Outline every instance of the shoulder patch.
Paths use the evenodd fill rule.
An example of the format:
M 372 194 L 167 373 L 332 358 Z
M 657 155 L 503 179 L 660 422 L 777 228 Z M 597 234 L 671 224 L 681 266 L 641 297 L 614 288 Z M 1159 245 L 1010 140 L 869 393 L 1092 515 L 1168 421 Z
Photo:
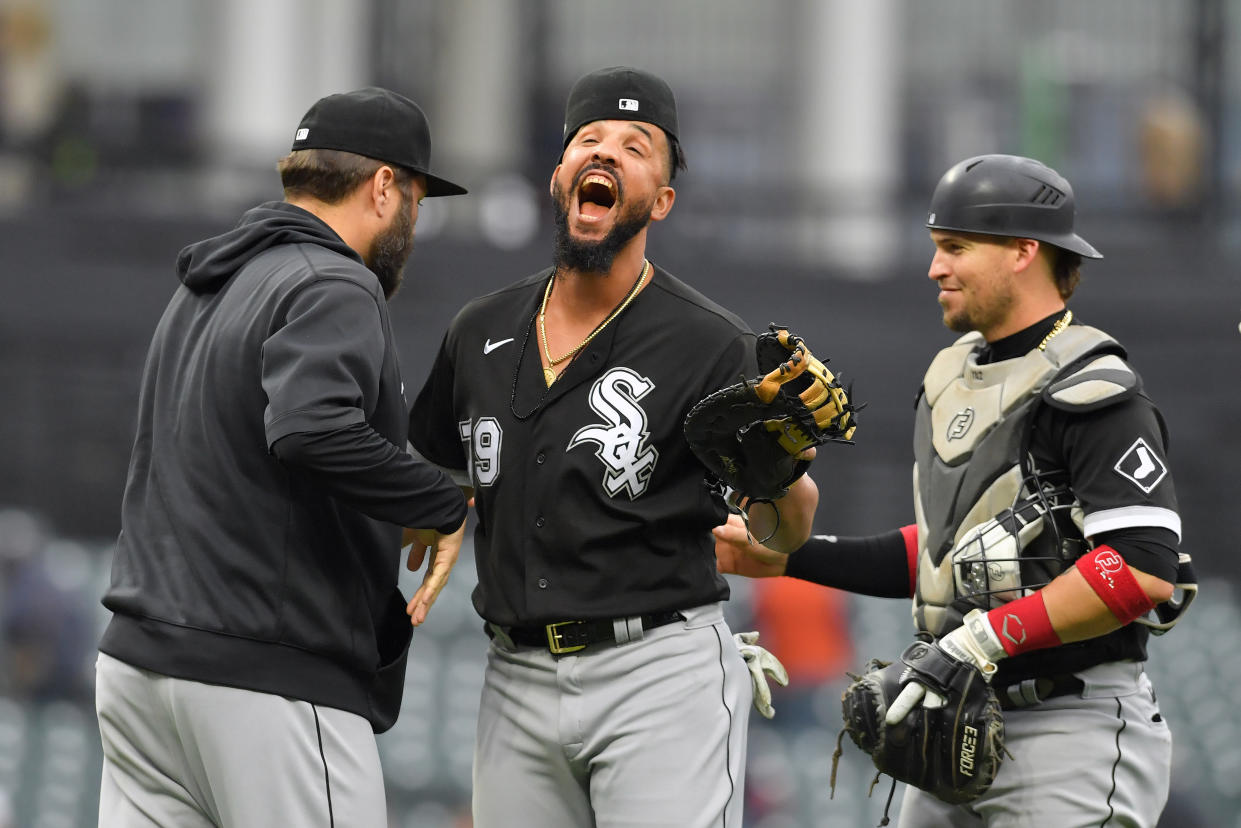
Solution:
M 1168 472 L 1167 466 L 1157 453 L 1143 438 L 1139 437 L 1126 451 L 1116 463 L 1113 470 L 1140 489 L 1143 493 L 1148 494 L 1165 479 Z
M 1045 402 L 1057 408 L 1065 410 L 1088 411 L 1107 406 L 1127 399 L 1136 393 L 1140 385 L 1137 374 L 1116 354 L 1108 354 L 1093 359 L 1052 382 L 1044 390 L 1042 395 Z

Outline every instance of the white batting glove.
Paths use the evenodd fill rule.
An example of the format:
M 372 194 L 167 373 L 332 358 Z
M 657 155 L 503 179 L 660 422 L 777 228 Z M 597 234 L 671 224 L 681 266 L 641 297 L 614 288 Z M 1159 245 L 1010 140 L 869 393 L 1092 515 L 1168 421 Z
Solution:
M 990 681 L 997 669 L 996 662 L 1006 657 L 1006 652 L 988 620 L 981 609 L 973 609 L 964 617 L 962 625 L 936 641 L 938 647 L 955 660 L 975 665 L 986 680 Z M 890 706 L 885 717 L 885 723 L 890 726 L 900 723 L 919 703 L 926 708 L 942 707 L 945 703 L 945 697 L 919 683 L 915 678 L 906 685 Z
M 767 681 L 768 677 L 782 686 L 787 686 L 789 680 L 786 670 L 779 660 L 767 650 L 757 645 L 759 633 L 755 631 L 734 634 L 734 640 L 751 674 L 754 705 L 760 714 L 769 719 L 773 718 L 774 712 L 771 702 L 771 692 Z

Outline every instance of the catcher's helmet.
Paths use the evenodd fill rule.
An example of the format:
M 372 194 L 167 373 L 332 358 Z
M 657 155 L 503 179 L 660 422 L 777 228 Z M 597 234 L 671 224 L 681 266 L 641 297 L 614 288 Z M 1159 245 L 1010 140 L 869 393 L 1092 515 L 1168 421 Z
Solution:
M 1097 250 L 1074 232 L 1075 203 L 1072 188 L 1068 181 L 1054 170 L 1033 159 L 1017 156 L 994 154 L 967 159 L 950 168 L 940 180 L 932 196 L 926 227 L 931 228 L 1038 240 L 1076 253 L 1088 258 L 1103 258 Z

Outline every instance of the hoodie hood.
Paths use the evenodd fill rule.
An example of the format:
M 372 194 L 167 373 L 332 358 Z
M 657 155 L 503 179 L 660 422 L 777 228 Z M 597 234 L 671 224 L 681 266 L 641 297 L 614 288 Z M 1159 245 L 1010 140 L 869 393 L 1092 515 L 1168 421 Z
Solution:
M 273 247 L 286 244 L 311 243 L 334 251 L 361 263 L 362 257 L 346 244 L 326 223 L 310 212 L 286 202 L 268 202 L 246 212 L 236 227 L 228 232 L 187 246 L 179 254 L 177 264 L 178 277 L 185 286 L 196 293 L 211 293 L 217 291 L 253 258 Z

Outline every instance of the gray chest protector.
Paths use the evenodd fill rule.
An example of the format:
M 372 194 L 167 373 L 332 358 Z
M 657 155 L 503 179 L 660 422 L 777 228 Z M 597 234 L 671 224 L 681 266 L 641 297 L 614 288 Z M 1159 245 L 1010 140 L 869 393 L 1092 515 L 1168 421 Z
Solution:
M 1039 349 L 993 364 L 977 365 L 977 354 L 985 343 L 980 333 L 967 334 L 935 357 L 926 373 L 917 410 L 915 432 L 914 500 L 919 552 L 913 615 L 918 630 L 938 637 L 960 625 L 963 615 L 977 606 L 987 610 L 1044 586 L 1086 550 L 1080 511 L 1067 484 L 1065 471 L 1032 469 L 1026 456 L 1033 415 L 1039 404 L 1083 412 L 1121 401 L 1136 392 L 1138 379 L 1122 358 L 1123 348 L 1105 333 L 1089 326 L 1070 326 Z

